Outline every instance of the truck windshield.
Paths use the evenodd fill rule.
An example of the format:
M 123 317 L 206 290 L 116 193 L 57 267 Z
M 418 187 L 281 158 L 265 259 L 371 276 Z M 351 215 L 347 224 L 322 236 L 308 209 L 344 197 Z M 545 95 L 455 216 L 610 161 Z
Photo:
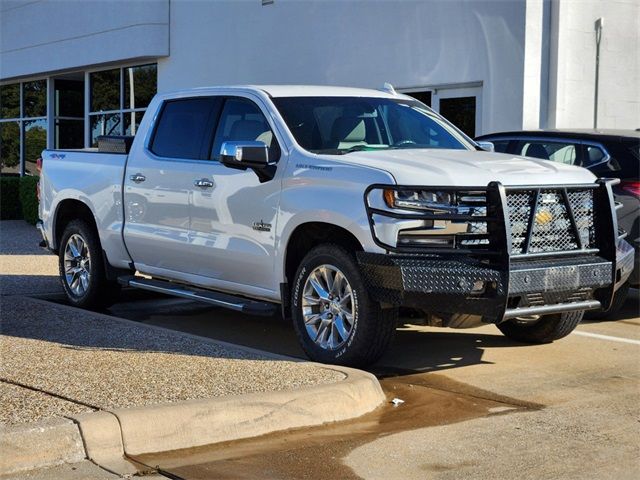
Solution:
M 328 154 L 346 154 L 356 151 L 369 151 L 383 149 L 475 149 L 473 144 L 457 129 L 420 102 L 406 99 L 399 99 L 356 97 L 282 97 L 272 99 L 299 145 L 310 152 Z

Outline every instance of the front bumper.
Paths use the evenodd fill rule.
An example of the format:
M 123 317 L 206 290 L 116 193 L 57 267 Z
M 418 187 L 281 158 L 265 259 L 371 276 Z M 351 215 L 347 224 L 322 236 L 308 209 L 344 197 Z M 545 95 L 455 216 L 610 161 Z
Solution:
M 597 255 L 558 259 L 542 259 L 511 262 L 508 269 L 500 269 L 472 259 L 443 259 L 431 256 L 377 254 L 361 252 L 357 255 L 365 283 L 371 295 L 376 301 L 397 306 L 414 308 L 443 316 L 461 314 L 480 316 L 485 323 L 497 323 L 510 318 L 609 307 L 614 292 L 629 276 L 633 267 L 634 250 L 626 242 L 620 241 L 615 264 Z

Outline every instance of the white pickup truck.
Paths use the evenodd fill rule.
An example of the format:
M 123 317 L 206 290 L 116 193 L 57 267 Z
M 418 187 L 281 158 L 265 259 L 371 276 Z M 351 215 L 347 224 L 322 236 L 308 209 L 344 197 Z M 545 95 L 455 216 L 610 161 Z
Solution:
M 633 249 L 618 236 L 611 180 L 597 180 L 587 169 L 485 151 L 424 104 L 393 91 L 303 86 L 241 86 L 194 89 L 155 96 L 134 137 L 101 137 L 96 150 L 44 150 L 39 226 L 48 248 L 59 255 L 60 277 L 70 303 L 93 309 L 113 302 L 121 285 L 190 298 L 252 314 L 273 315 L 280 304 L 283 316 L 291 318 L 301 344 L 310 359 L 359 367 L 377 360 L 387 348 L 396 328 L 400 308 L 412 310 L 424 324 L 458 328 L 494 323 L 507 336 L 523 342 L 549 342 L 571 333 L 586 310 L 609 307 L 615 291 L 626 280 L 633 266 Z

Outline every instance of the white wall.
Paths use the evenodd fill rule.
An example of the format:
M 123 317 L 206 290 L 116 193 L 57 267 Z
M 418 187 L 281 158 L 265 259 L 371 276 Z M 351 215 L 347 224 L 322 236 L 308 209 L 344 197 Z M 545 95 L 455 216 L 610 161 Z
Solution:
M 290 83 L 344 85 L 378 87 L 389 81 L 398 88 L 429 86 L 441 84 L 482 81 L 482 132 L 522 128 L 523 114 L 525 0 L 322 1 L 276 0 L 274 5 L 262 7 L 259 0 L 213 1 L 171 0 L 171 55 L 158 62 L 160 91 L 208 85 Z
M 595 80 L 595 64 L 596 46 L 594 24 L 598 17 L 605 18 L 601 48 L 598 128 L 640 128 L 640 0 L 555 0 L 552 15 L 552 49 L 557 47 L 557 54 L 552 61 L 550 82 L 553 86 L 550 93 L 548 126 L 552 128 L 593 128 Z
M 169 45 L 169 0 L 137 0 L 133 1 L 119 0 L 2 0 L 0 4 L 0 80 L 101 64 L 168 55 Z

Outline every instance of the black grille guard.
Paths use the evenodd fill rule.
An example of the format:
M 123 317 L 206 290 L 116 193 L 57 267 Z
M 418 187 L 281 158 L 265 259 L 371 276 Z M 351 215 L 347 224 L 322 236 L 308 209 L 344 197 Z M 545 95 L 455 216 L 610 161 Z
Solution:
M 612 187 L 619 179 L 599 179 L 595 183 L 575 185 L 542 185 L 504 186 L 496 181 L 484 187 L 412 186 L 372 185 L 365 191 L 364 198 L 373 241 L 389 253 L 385 255 L 360 252 L 358 258 L 373 297 L 379 301 L 443 312 L 478 314 L 493 322 L 523 316 L 610 307 L 615 290 L 630 273 L 626 267 L 633 259 L 633 250 L 619 237 Z M 508 195 L 520 192 L 533 192 L 537 202 L 540 192 L 554 191 L 567 203 L 566 213 L 576 248 L 567 250 L 529 252 L 536 208 L 532 208 L 523 247 L 518 251 L 514 248 L 508 206 Z M 385 244 L 376 234 L 375 215 L 401 220 L 450 220 L 486 222 L 489 244 L 472 248 L 396 246 Z M 370 192 L 388 189 L 402 191 L 422 190 L 456 192 L 483 192 L 486 196 L 486 216 L 472 216 L 444 213 L 396 211 L 371 207 L 369 201 Z M 568 196 L 577 191 L 593 192 L 593 229 L 597 234 L 587 242 L 583 241 Z M 480 295 L 471 288 L 476 280 L 485 282 L 487 287 Z M 513 302 L 514 298 L 531 294 L 525 307 Z M 555 290 L 566 292 L 564 296 L 551 294 Z

